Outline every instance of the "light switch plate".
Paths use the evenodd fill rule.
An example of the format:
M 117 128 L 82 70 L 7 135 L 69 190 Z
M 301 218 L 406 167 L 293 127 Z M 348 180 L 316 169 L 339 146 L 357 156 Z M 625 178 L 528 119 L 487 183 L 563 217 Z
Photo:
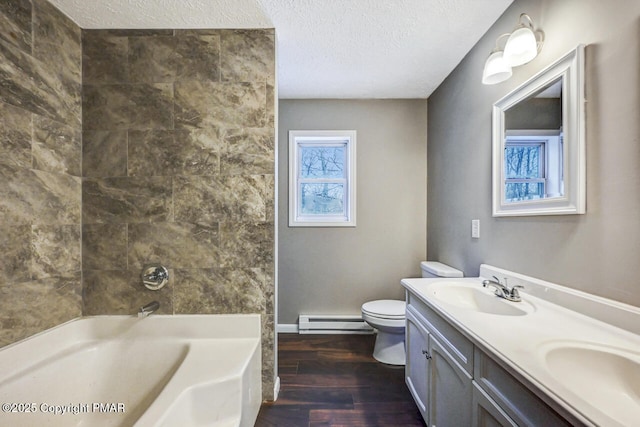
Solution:
M 480 238 L 480 221 L 479 219 L 476 219 L 472 220 L 472 226 L 471 237 L 474 238 Z

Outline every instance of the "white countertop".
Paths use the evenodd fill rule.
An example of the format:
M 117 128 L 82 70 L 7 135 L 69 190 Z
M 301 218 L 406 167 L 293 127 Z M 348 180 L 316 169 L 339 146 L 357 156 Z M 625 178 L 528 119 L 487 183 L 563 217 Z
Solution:
M 478 288 L 493 297 L 493 289 L 482 288 L 482 278 L 444 279 L 415 278 L 401 280 L 403 286 L 449 321 L 484 351 L 488 352 L 533 384 L 564 408 L 587 424 L 606 426 L 630 426 L 640 424 L 640 335 L 568 309 L 528 293 L 526 289 L 521 291 L 522 302 L 507 302 L 516 305 L 528 306 L 526 315 L 510 316 L 485 313 L 443 302 L 433 296 L 433 288 L 436 283 L 441 286 L 444 281 Z M 566 351 L 564 360 L 575 360 L 568 364 L 554 360 L 556 371 L 549 368 L 549 353 Z M 606 356 L 622 362 L 622 373 L 617 363 L 610 367 L 599 356 L 604 351 Z M 575 359 L 573 349 L 578 349 Z

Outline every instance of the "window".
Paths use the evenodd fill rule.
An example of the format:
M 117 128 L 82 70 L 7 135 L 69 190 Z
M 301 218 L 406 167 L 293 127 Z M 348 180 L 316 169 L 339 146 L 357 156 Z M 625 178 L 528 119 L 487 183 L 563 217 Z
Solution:
M 355 173 L 356 131 L 289 131 L 289 226 L 306 226 L 327 227 L 356 226 L 355 209 Z
M 507 140 L 505 147 L 505 199 L 508 201 L 516 201 L 543 198 L 546 193 L 545 188 L 545 147 L 544 143 L 535 141 L 526 141 L 514 142 Z
M 530 136 L 532 135 L 516 136 L 512 135 L 506 137 L 504 162 L 505 192 L 505 201 L 512 202 L 539 199 L 551 197 L 558 197 L 562 195 L 562 140 L 561 135 Z

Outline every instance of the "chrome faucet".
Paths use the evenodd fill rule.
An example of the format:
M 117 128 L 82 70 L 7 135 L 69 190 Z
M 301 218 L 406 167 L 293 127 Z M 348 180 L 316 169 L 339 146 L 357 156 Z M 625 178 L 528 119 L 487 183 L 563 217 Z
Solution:
M 510 288 L 508 287 L 507 282 L 507 277 L 504 278 L 504 284 L 501 283 L 499 279 L 495 276 L 492 277 L 495 280 L 487 279 L 482 282 L 483 287 L 487 287 L 491 286 L 495 288 L 495 295 L 502 298 L 515 302 L 520 302 L 521 298 L 519 294 L 518 288 L 525 288 L 520 285 L 516 285 Z
M 161 304 L 157 301 L 153 301 L 140 308 L 138 315 L 139 318 L 143 318 L 158 310 Z

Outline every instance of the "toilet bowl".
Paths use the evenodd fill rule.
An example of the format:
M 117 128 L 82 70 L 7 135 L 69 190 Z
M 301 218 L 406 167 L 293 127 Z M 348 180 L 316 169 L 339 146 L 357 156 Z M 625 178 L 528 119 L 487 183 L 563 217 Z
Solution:
M 364 303 L 361 308 L 363 320 L 377 330 L 377 334 L 373 356 L 377 360 L 383 363 L 393 365 L 405 365 L 406 354 L 405 349 L 405 326 L 406 320 L 405 313 L 406 305 L 405 301 L 395 300 L 377 300 Z M 423 278 L 463 277 L 463 273 L 459 270 L 435 261 L 423 261 L 420 266 Z
M 393 365 L 405 365 L 405 361 L 406 357 L 404 340 L 405 336 L 405 311 L 406 305 L 405 301 L 395 300 L 377 300 L 364 303 L 361 308 L 363 320 L 377 330 L 377 335 L 374 348 L 373 357 L 377 360 L 383 363 Z

